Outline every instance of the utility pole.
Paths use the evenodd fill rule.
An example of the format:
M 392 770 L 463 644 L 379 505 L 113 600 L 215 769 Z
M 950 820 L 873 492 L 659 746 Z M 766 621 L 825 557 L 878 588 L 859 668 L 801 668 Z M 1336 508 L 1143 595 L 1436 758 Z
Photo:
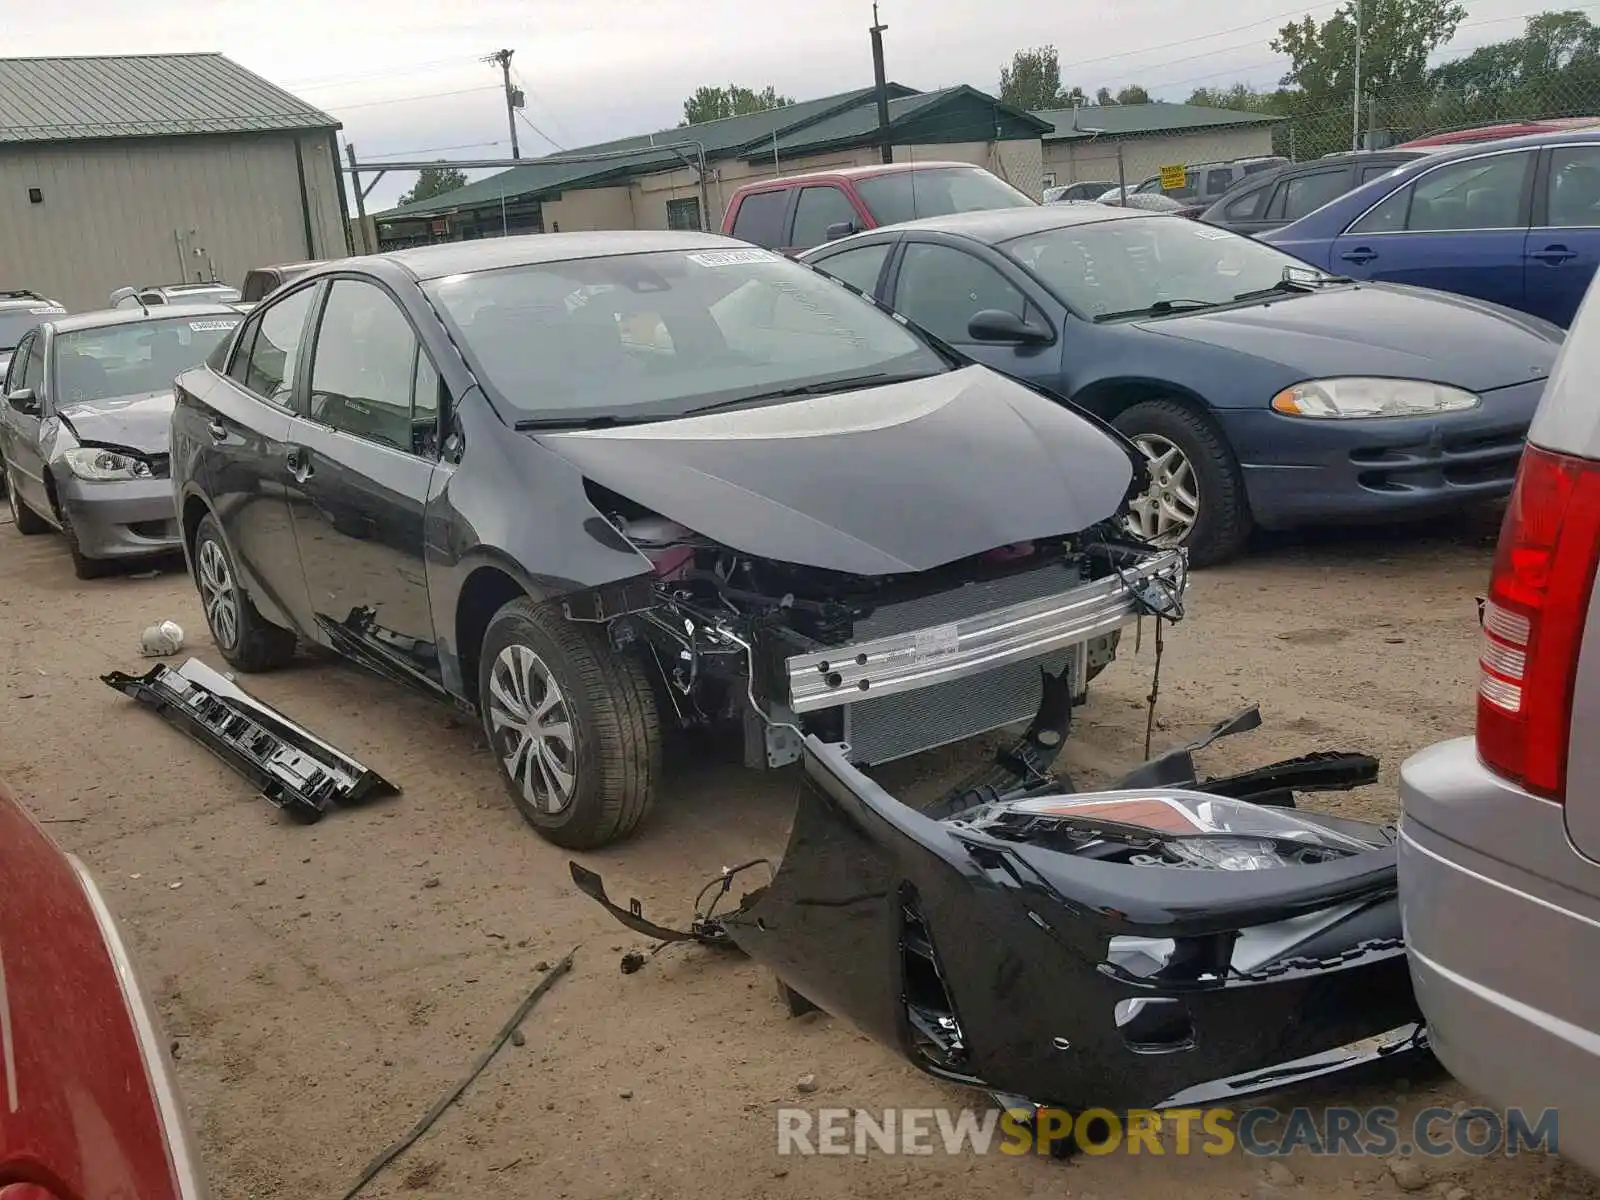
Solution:
M 1363 35 L 1362 24 L 1362 0 L 1354 0 L 1355 32 L 1352 119 L 1352 150 L 1359 150 L 1361 138 L 1361 56 Z
M 510 49 L 501 49 L 486 57 L 484 61 L 499 65 L 502 71 L 512 154 L 513 159 L 520 159 L 520 153 L 515 114 L 516 110 L 524 106 L 525 99 L 521 90 L 513 86 L 510 75 L 510 64 L 514 51 Z
M 882 162 L 893 163 L 893 153 L 890 141 L 889 126 L 888 99 L 882 34 L 887 27 L 879 23 L 878 5 L 873 3 L 873 24 L 870 29 L 878 116 L 878 129 Z

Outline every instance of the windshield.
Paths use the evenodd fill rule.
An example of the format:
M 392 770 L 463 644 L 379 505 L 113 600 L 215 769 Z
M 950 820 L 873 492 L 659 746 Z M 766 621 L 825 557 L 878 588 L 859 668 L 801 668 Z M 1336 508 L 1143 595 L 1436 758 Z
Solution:
M 680 416 L 694 409 L 814 385 L 823 391 L 830 380 L 933 374 L 947 370 L 944 360 L 895 320 L 859 296 L 779 254 L 753 248 L 645 253 L 537 264 L 448 277 L 423 285 L 480 374 L 523 420 L 641 419 Z
M 203 362 L 242 320 L 238 315 L 170 317 L 57 334 L 54 345 L 54 379 L 51 393 L 61 405 L 171 390 L 175 376 Z
M 28 331 L 49 317 L 62 315 L 65 310 L 57 306 L 41 304 L 28 308 L 13 308 L 0 310 L 0 353 L 13 351 Z
M 855 187 L 879 226 L 920 218 L 944 216 L 962 212 L 1036 206 L 1031 198 L 987 171 L 977 167 L 951 167 L 947 168 L 925 168 L 887 173 L 858 180 Z
M 1035 273 L 1059 298 L 1076 311 L 1091 318 L 1145 312 L 1163 300 L 1192 309 L 1231 302 L 1242 294 L 1274 288 L 1284 281 L 1286 267 L 1310 275 L 1316 272 L 1304 263 L 1255 240 L 1183 218 L 1157 215 L 1061 227 L 1011 240 L 1000 248 Z

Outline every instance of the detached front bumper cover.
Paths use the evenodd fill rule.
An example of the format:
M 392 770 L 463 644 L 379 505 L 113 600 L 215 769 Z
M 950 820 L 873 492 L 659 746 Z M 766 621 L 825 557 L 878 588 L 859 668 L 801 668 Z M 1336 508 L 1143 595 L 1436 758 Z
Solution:
M 1294 809 L 1294 793 L 1371 783 L 1377 762 L 1363 755 L 1315 755 L 1212 781 L 1197 778 L 1192 753 L 1211 740 L 1260 725 L 1254 708 L 1220 724 L 1207 738 L 1144 765 L 1116 790 L 1081 794 L 1042 778 L 1040 749 L 1062 741 L 1042 709 L 1011 790 L 1001 794 L 990 783 L 947 796 L 940 820 L 900 803 L 851 764 L 842 748 L 809 736 L 804 743 L 805 780 L 787 852 L 770 882 L 728 914 L 679 935 L 607 900 L 600 878 L 573 863 L 574 881 L 640 934 L 731 944 L 772 969 L 792 998 L 843 1017 L 932 1075 L 987 1090 L 1007 1102 L 1116 1111 L 1227 1102 L 1339 1072 L 1428 1053 L 1400 934 L 1393 829 Z
M 163 719 L 207 748 L 257 786 L 268 801 L 304 821 L 317 821 L 331 802 L 347 804 L 400 793 L 395 785 L 240 689 L 232 681 L 192 657 L 177 669 L 161 663 L 140 677 L 114 671 L 102 677 L 103 682 L 154 709 Z

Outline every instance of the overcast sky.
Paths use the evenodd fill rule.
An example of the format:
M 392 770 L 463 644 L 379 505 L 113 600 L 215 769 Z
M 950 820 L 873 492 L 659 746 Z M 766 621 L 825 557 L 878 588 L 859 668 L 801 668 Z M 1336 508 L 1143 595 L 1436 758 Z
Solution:
M 544 134 L 518 122 L 523 157 L 674 126 L 685 97 L 701 84 L 773 85 L 800 100 L 871 84 L 870 4 L 861 0 L 810 0 L 785 19 L 770 5 L 737 0 L 481 0 L 452 14 L 444 4 L 414 0 L 81 0 L 59 6 L 0 0 L 5 9 L 4 55 L 100 54 L 218 50 L 336 116 L 362 157 L 510 157 L 499 70 L 478 60 L 500 47 L 513 48 L 515 80 L 527 93 L 526 118 Z M 1290 0 L 1238 0 L 1222 5 L 1126 0 L 1107 6 L 1024 3 L 993 10 L 970 0 L 881 0 L 889 78 L 922 90 L 959 83 L 995 91 L 1000 68 L 1016 49 L 1048 43 L 1058 47 L 1064 82 L 1087 90 L 1141 83 L 1158 98 L 1182 101 L 1196 86 L 1225 86 L 1237 80 L 1270 86 L 1285 68 L 1266 46 L 1277 26 L 1306 13 L 1325 20 L 1337 1 L 1296 7 Z M 1525 0 L 1465 0 L 1469 15 L 1455 50 L 1517 35 L 1521 16 L 1543 8 L 1600 7 Z M 399 173 L 386 177 L 369 198 L 373 208 L 388 207 L 415 179 Z

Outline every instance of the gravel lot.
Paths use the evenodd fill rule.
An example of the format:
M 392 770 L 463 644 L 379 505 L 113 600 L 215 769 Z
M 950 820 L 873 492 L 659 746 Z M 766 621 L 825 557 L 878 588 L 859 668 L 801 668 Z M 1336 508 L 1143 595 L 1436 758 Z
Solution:
M 922 1197 L 1159 1197 L 1226 1197 L 1402 1195 L 1381 1161 L 1295 1157 L 1292 1180 L 1241 1157 L 962 1158 L 778 1158 L 773 1109 L 786 1104 L 857 1107 L 962 1105 L 979 1099 L 936 1084 L 832 1018 L 788 1019 L 766 973 L 739 958 L 677 947 L 624 977 L 617 959 L 637 942 L 569 884 L 565 853 L 542 842 L 516 817 L 474 735 L 441 708 L 346 666 L 310 659 L 247 686 L 403 786 L 402 798 L 302 827 L 283 819 L 229 770 L 95 678 L 111 668 L 140 672 L 139 631 L 154 620 L 176 618 L 197 654 L 221 668 L 181 565 L 159 574 L 76 582 L 61 541 L 0 528 L 1 773 L 101 881 L 159 998 L 215 1190 L 220 1197 L 340 1197 L 375 1153 L 404 1132 L 460 1077 L 550 962 L 579 946 L 575 966 L 525 1022 L 525 1046 L 507 1046 L 456 1106 L 362 1196 L 674 1197 L 705 1194 L 822 1200 L 917 1191 Z M 1244 562 L 1195 577 L 1188 620 L 1168 635 L 1157 740 L 1178 741 L 1251 700 L 1262 703 L 1265 728 L 1220 743 L 1205 760 L 1219 772 L 1321 747 L 1369 751 L 1385 762 L 1381 784 L 1333 801 L 1351 815 L 1393 817 L 1398 764 L 1421 745 L 1470 730 L 1476 635 L 1473 599 L 1485 581 L 1496 517 L 1486 512 L 1454 527 L 1262 540 Z M 710 761 L 689 764 L 639 839 L 585 860 L 663 921 L 681 917 L 699 886 L 726 863 L 782 851 L 793 795 L 792 776 L 756 776 Z M 1089 783 L 1138 756 L 1152 637 L 1099 678 L 1064 760 Z M 1600 1196 L 1590 1177 L 1539 1155 L 1430 1164 L 1427 1192 L 1506 1197 Z M 985 749 L 968 745 L 899 766 L 889 783 L 909 795 L 931 795 Z M 1418 1080 L 1343 1091 L 1339 1102 L 1419 1107 L 1464 1096 L 1450 1080 Z

